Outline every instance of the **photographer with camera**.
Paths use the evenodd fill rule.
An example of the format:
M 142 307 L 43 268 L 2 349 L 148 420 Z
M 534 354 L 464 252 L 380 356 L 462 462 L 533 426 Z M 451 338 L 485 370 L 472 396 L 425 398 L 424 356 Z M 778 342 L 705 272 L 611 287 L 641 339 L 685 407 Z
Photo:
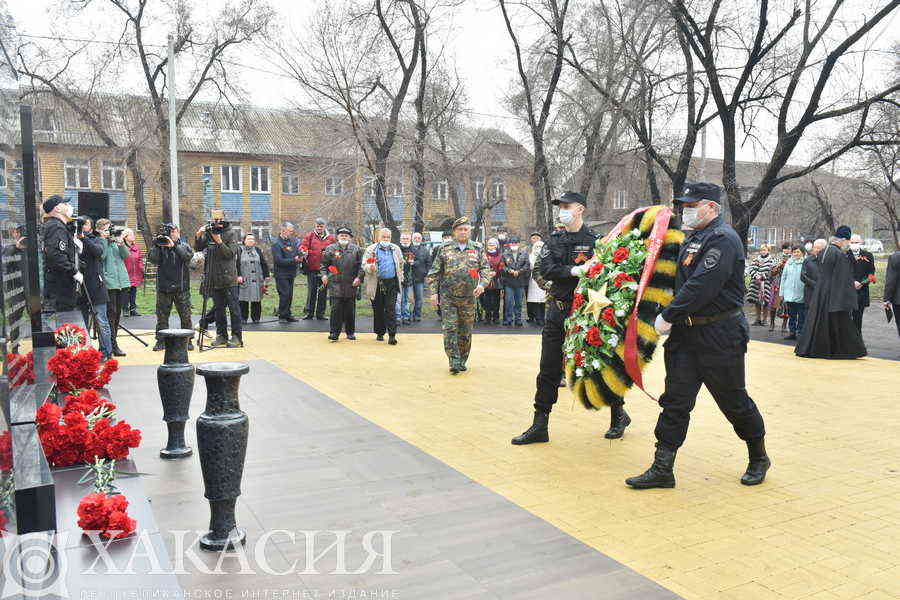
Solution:
M 44 303 L 43 310 L 47 327 L 54 329 L 59 325 L 67 323 L 83 324 L 80 313 L 76 310 L 77 300 L 77 288 L 83 281 L 83 276 L 79 269 L 78 250 L 73 233 L 75 228 L 70 229 L 67 225 L 72 220 L 73 208 L 66 199 L 58 195 L 53 195 L 43 202 L 42 207 L 46 217 L 42 228 L 42 235 L 44 259 Z M 50 317 L 55 314 L 55 319 Z
M 104 360 L 108 360 L 112 354 L 111 334 L 107 307 L 109 296 L 104 277 L 104 265 L 103 261 L 104 245 L 100 238 L 94 233 L 92 219 L 88 217 L 79 217 L 75 220 L 76 228 L 76 238 L 82 242 L 82 250 L 80 254 L 80 269 L 84 276 L 84 293 L 79 300 L 79 304 L 85 323 L 90 323 L 90 316 L 93 311 L 97 326 L 100 350 Z
M 113 356 L 123 356 L 127 355 L 118 347 L 117 338 L 122 310 L 127 305 L 130 293 L 131 282 L 125 264 L 125 260 L 129 255 L 129 251 L 124 241 L 125 228 L 121 226 L 114 226 L 110 220 L 104 218 L 96 221 L 96 230 L 104 247 L 103 258 L 103 270 L 109 297 L 107 308 L 109 322 Z
M 160 227 L 154 239 L 154 244 L 147 255 L 150 263 L 157 265 L 156 330 L 157 338 L 153 350 L 158 351 L 165 349 L 163 342 L 159 335 L 159 331 L 168 328 L 169 318 L 174 304 L 179 316 L 181 329 L 192 329 L 189 264 L 194 252 L 180 237 L 180 229 L 172 223 L 164 223 Z M 193 341 L 190 339 L 188 349 L 194 350 Z
M 243 346 L 240 312 L 236 290 L 237 282 L 236 253 L 237 249 L 234 233 L 230 228 L 230 223 L 224 219 L 224 213 L 220 210 L 213 210 L 213 219 L 200 228 L 196 233 L 194 246 L 197 251 L 204 252 L 205 256 L 204 278 L 201 284 L 201 293 L 206 297 L 212 298 L 217 335 L 210 348 L 227 347 L 234 348 Z M 226 308 L 231 310 L 231 329 L 232 335 L 229 340 L 226 316 Z M 205 323 L 201 322 L 201 330 L 205 330 Z

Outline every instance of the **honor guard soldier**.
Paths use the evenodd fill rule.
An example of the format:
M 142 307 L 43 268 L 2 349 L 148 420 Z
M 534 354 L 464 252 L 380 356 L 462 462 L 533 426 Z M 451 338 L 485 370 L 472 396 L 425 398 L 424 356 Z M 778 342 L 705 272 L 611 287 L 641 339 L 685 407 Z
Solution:
M 659 333 L 671 332 L 664 345 L 665 390 L 659 401 L 662 408 L 655 430 L 657 441 L 654 463 L 644 474 L 625 480 L 628 485 L 637 489 L 675 487 L 675 479 L 673 470 L 676 452 L 685 440 L 691 412 L 701 385 L 705 385 L 739 437 L 747 443 L 750 462 L 740 482 L 745 485 L 761 484 L 771 463 L 765 451 L 763 418 L 745 389 L 745 355 L 749 338 L 749 328 L 743 309 L 745 290 L 744 274 L 745 258 L 743 245 L 735 230 L 721 219 L 720 187 L 710 183 L 697 183 L 686 186 L 684 196 L 675 199 L 676 210 L 682 206 L 682 226 L 694 232 L 685 240 L 679 255 L 674 300 L 657 318 L 656 328 Z
M 482 247 L 470 239 L 472 229 L 466 216 L 454 221 L 452 229 L 453 240 L 443 244 L 437 252 L 433 263 L 426 277 L 432 303 L 441 308 L 442 327 L 445 351 L 448 357 L 450 372 L 454 375 L 467 370 L 466 363 L 471 347 L 472 330 L 474 323 L 477 298 L 481 295 L 493 276 L 487 257 Z
M 583 222 L 583 214 L 586 208 L 586 200 L 579 192 L 567 191 L 552 203 L 559 206 L 559 219 L 564 229 L 554 231 L 542 250 L 535 267 L 540 277 L 550 282 L 544 326 L 542 332 L 540 370 L 536 380 L 536 391 L 534 399 L 534 420 L 530 428 L 520 435 L 512 439 L 512 444 L 521 445 L 549 441 L 548 426 L 549 414 L 557 400 L 563 369 L 564 322 L 571 312 L 574 292 L 580 278 L 593 264 L 594 245 L 597 237 Z M 631 420 L 620 405 L 611 409 L 611 427 L 604 436 L 609 439 L 621 438 Z
M 74 235 L 67 226 L 73 215 L 73 207 L 66 199 L 58 195 L 53 195 L 41 205 L 47 216 L 42 228 L 44 260 L 45 296 L 46 304 L 43 311 L 48 314 L 54 313 L 58 325 L 69 323 L 82 324 L 81 314 L 76 310 L 78 288 L 84 280 L 79 270 L 78 250 Z

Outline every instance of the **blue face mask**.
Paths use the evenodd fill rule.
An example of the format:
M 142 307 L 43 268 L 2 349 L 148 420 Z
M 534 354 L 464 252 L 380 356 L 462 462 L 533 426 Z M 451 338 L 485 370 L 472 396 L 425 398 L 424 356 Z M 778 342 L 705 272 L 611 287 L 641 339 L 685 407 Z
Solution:
M 390 247 L 391 242 L 387 241 L 379 241 L 379 245 L 381 248 L 385 248 L 385 249 Z

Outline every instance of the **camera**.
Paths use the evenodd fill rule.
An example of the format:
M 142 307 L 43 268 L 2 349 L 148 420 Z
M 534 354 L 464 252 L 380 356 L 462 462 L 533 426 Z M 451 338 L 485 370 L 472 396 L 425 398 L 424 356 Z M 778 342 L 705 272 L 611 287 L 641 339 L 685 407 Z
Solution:
M 85 216 L 78 216 L 69 221 L 66 225 L 68 231 L 74 235 L 80 235 L 82 231 L 85 224 L 91 220 Z
M 172 243 L 171 234 L 175 228 L 173 224 L 165 223 L 160 225 L 153 240 L 157 246 L 167 246 Z
M 110 230 L 110 236 L 114 238 L 119 238 L 123 236 L 125 229 L 123 226 L 112 226 Z
M 231 225 L 229 221 L 215 219 L 207 222 L 206 227 L 206 231 L 211 234 L 222 234 L 229 229 Z

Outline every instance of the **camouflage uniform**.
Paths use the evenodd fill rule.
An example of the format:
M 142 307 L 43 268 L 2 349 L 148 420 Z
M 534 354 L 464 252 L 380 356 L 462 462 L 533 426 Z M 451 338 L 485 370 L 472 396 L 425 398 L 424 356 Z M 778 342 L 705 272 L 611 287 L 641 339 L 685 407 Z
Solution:
M 458 242 L 454 241 L 443 244 L 437 252 L 426 279 L 430 294 L 439 294 L 445 351 L 449 359 L 451 369 L 464 365 L 468 358 L 471 346 L 471 334 L 475 319 L 476 303 L 474 291 L 478 284 L 486 288 L 493 275 L 486 255 L 480 245 L 470 240 L 461 251 Z

